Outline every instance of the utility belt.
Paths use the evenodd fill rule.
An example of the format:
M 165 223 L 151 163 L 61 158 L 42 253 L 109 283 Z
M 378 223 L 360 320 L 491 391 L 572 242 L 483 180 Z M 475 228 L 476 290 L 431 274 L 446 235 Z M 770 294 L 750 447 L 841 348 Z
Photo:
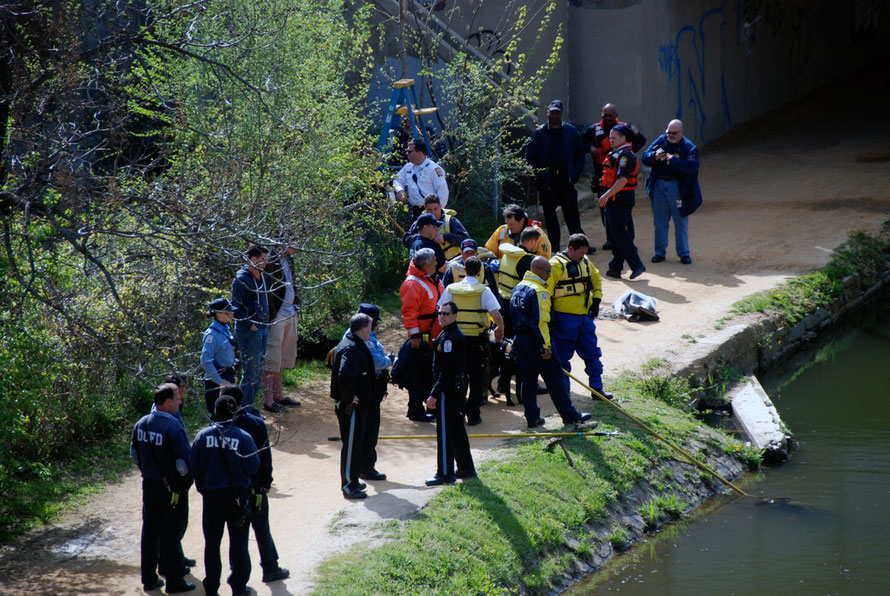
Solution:
M 237 363 L 233 366 L 228 366 L 224 367 L 216 366 L 218 372 L 220 376 L 229 375 L 237 375 L 237 367 L 238 367 Z

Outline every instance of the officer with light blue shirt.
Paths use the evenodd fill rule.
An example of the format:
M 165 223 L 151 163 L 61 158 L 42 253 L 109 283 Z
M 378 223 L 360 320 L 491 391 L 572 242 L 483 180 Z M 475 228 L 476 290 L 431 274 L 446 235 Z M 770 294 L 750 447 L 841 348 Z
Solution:
M 203 335 L 201 358 L 201 366 L 204 372 L 204 394 L 208 412 L 213 413 L 215 403 L 221 386 L 236 384 L 235 359 L 235 339 L 229 327 L 233 319 L 234 308 L 227 298 L 218 298 L 210 303 L 208 316 L 215 318 Z
M 387 392 L 389 377 L 389 369 L 392 364 L 392 355 L 387 355 L 384 348 L 374 332 L 379 322 L 380 316 L 380 309 L 375 305 L 367 303 L 361 303 L 357 314 L 365 314 L 371 317 L 373 321 L 370 336 L 366 344 L 372 355 L 375 371 L 375 377 L 373 399 L 367 410 L 363 449 L 366 457 L 361 470 L 360 479 L 385 481 L 386 475 L 376 471 L 377 452 L 376 452 L 381 418 L 380 409 L 381 403 Z M 346 338 L 345 331 L 342 339 Z

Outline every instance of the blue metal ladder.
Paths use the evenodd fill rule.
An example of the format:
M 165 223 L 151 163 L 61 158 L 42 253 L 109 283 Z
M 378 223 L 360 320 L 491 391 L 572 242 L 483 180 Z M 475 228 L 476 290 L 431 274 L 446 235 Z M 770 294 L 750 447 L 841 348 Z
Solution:
M 438 107 L 419 108 L 413 79 L 401 79 L 393 82 L 393 92 L 382 129 L 378 146 L 378 151 L 382 154 L 387 145 L 393 119 L 396 115 L 401 116 L 406 114 L 411 124 L 413 136 L 415 140 L 422 136 L 430 155 L 434 155 L 433 149 L 430 145 L 427 129 L 423 125 L 422 116 L 437 113 Z

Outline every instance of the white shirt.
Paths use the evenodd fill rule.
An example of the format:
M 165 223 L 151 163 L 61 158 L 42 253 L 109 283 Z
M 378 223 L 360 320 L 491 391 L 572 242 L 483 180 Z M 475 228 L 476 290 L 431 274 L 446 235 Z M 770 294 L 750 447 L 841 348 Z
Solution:
M 425 197 L 430 194 L 435 194 L 439 197 L 442 208 L 446 208 L 448 197 L 448 188 L 445 178 L 444 170 L 427 157 L 419 166 L 409 162 L 399 171 L 393 183 L 395 189 L 397 193 L 403 190 L 407 192 L 409 203 L 413 206 L 423 207 Z
M 485 286 L 483 292 L 480 297 L 482 309 L 488 312 L 497 311 L 500 309 L 500 304 L 489 288 Z M 438 307 L 445 303 L 453 301 L 453 297 L 446 287 L 438 302 Z M 469 277 L 469 276 L 456 283 L 471 285 L 480 283 L 475 277 Z

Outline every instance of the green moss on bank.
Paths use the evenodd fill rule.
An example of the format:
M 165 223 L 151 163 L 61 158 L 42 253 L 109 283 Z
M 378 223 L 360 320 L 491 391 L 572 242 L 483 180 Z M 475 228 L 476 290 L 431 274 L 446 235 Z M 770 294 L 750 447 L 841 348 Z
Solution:
M 480 466 L 480 477 L 445 489 L 411 521 L 381 526 L 379 536 L 390 539 L 371 550 L 365 543 L 321 566 L 317 594 L 505 594 L 520 587 L 535 594 L 547 591 L 580 559 L 591 555 L 589 523 L 604 522 L 609 504 L 625 495 L 672 456 L 669 449 L 603 403 L 595 405 L 598 430 L 618 430 L 619 436 L 564 439 L 577 469 L 571 468 L 561 450 L 544 451 L 544 439 L 520 439 L 505 448 L 501 456 Z M 691 415 L 645 394 L 646 386 L 638 379 L 627 377 L 612 390 L 627 400 L 620 405 L 679 444 L 703 439 L 699 424 Z M 660 510 L 665 516 L 676 515 L 683 506 L 683 495 L 674 495 L 672 487 L 665 485 Z M 714 445 L 732 454 L 734 440 L 716 433 L 708 433 Z

